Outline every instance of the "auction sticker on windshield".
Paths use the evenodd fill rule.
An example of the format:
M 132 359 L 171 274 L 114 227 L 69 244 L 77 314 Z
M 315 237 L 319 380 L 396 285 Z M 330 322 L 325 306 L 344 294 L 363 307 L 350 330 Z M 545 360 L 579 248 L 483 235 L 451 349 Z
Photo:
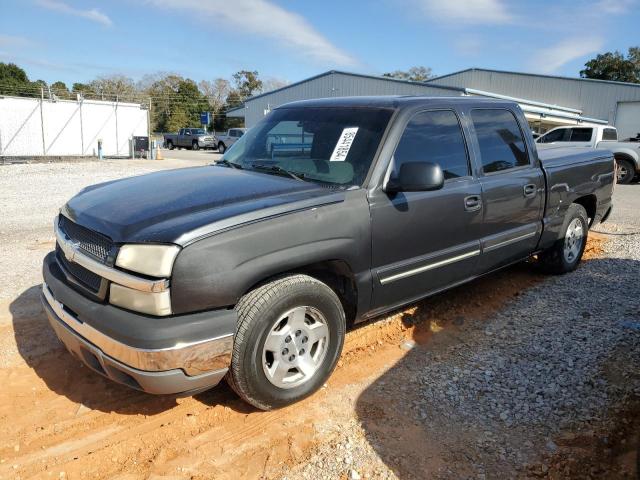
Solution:
M 347 157 L 356 135 L 358 131 L 359 127 L 347 127 L 349 128 L 344 128 L 330 158 L 330 161 L 345 161 Z

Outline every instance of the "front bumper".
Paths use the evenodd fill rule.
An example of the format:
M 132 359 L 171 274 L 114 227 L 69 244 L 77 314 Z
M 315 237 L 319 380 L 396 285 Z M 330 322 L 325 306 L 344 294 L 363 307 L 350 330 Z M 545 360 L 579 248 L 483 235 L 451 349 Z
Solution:
M 198 140 L 198 144 L 200 148 L 214 148 L 215 144 L 216 145 L 214 140 Z
M 71 353 L 93 370 L 115 381 L 149 393 L 160 394 L 170 394 L 201 391 L 216 385 L 225 375 L 230 363 L 236 319 L 234 310 L 224 310 L 172 317 L 151 317 L 130 312 L 86 298 L 65 282 L 64 275 L 52 254 L 45 258 L 43 270 L 44 279 L 42 301 L 47 316 L 58 337 Z

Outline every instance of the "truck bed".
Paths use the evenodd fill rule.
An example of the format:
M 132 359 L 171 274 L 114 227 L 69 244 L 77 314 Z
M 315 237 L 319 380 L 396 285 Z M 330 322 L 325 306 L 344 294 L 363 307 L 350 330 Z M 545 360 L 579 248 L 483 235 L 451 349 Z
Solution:
M 537 151 L 546 179 L 547 188 L 543 224 L 543 233 L 538 246 L 543 249 L 550 247 L 557 239 L 563 225 L 567 208 L 578 199 L 587 199 L 588 204 L 584 205 L 586 210 L 595 216 L 591 220 L 591 224 L 598 223 L 607 217 L 611 207 L 614 180 L 614 157 L 610 151 L 570 147 L 559 147 Z

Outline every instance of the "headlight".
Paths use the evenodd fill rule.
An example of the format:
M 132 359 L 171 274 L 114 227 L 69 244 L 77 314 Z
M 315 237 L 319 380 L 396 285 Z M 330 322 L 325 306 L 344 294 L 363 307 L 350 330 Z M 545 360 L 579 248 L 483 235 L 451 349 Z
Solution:
M 120 247 L 116 261 L 116 266 L 139 273 L 155 277 L 170 277 L 175 259 L 180 250 L 179 246 L 171 245 L 156 245 L 134 244 L 127 244 Z
M 170 290 L 156 293 L 147 292 L 143 292 L 112 283 L 110 287 L 109 302 L 113 305 L 119 306 L 131 310 L 157 316 L 165 316 L 171 314 Z

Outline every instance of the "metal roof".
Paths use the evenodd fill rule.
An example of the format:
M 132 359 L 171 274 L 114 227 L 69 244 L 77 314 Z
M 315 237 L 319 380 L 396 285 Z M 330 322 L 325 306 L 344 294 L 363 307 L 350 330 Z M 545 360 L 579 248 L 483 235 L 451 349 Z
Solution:
M 617 85 L 625 85 L 640 88 L 640 83 L 624 82 L 608 80 L 577 77 L 573 77 L 522 72 L 511 71 L 479 68 L 474 67 L 434 77 L 425 82 L 428 83 L 464 73 L 471 72 L 484 72 L 504 74 L 539 77 L 553 79 L 570 80 L 584 82 L 593 82 Z
M 333 74 L 340 74 L 354 77 L 358 77 L 368 79 L 382 80 L 390 82 L 395 82 L 405 84 L 421 86 L 427 86 L 447 90 L 463 92 L 464 88 L 450 86 L 436 85 L 428 85 L 427 82 L 419 82 L 408 80 L 399 79 L 391 77 L 371 75 L 337 70 L 332 70 L 295 82 L 271 91 L 252 96 L 246 99 L 244 103 L 251 101 L 289 89 L 293 88 L 302 84 Z M 228 112 L 236 111 L 244 108 L 244 105 L 242 105 L 228 110 Z

